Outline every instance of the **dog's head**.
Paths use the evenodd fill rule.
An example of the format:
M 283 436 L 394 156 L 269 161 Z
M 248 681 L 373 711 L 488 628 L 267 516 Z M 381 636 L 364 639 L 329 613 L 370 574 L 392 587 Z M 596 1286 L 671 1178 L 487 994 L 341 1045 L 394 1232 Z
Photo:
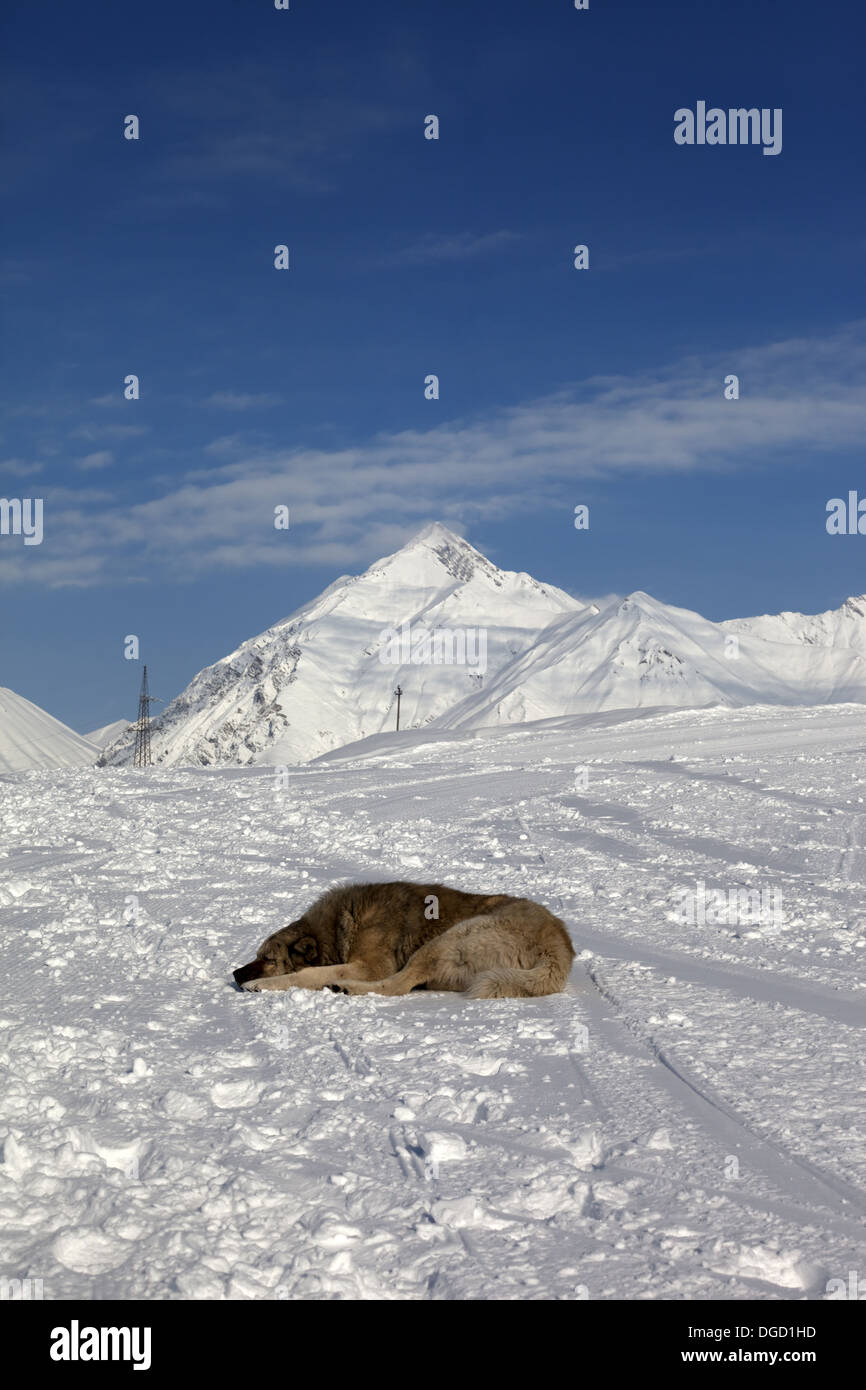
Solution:
M 287 974 L 321 963 L 319 942 L 311 931 L 309 922 L 303 916 L 269 937 L 263 942 L 254 960 L 233 972 L 235 981 L 239 987 L 254 979 Z

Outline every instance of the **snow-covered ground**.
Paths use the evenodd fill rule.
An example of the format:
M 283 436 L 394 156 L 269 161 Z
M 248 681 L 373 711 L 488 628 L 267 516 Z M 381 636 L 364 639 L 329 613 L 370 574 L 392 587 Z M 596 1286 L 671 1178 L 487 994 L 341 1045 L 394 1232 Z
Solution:
M 569 717 L 501 732 L 383 735 L 282 775 L 273 768 L 39 771 L 0 778 L 0 913 L 3 948 L 0 1275 L 42 1279 L 46 1298 L 817 1298 L 837 1296 L 853 1270 L 866 1293 L 866 897 L 866 707 L 756 708 Z M 452 995 L 353 998 L 325 993 L 241 994 L 229 976 L 262 939 L 337 879 L 397 876 L 535 896 L 565 917 L 579 953 L 568 994 L 544 999 L 469 1002 Z M 759 889 L 777 910 L 772 920 L 685 924 L 678 909 L 700 882 L 707 890 Z

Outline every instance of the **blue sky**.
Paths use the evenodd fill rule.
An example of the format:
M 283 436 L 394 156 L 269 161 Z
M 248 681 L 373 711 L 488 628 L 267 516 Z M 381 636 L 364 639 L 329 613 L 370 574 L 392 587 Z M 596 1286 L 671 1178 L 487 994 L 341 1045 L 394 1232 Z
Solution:
M 134 712 L 141 666 L 123 660 L 123 637 L 138 634 L 156 693 L 170 699 L 195 672 L 313 596 L 339 574 L 360 570 L 434 518 L 453 525 L 498 562 L 587 596 L 640 589 L 716 618 L 787 608 L 820 611 L 866 589 L 865 538 L 826 535 L 826 500 L 866 486 L 863 119 L 863 13 L 848 3 L 623 4 L 597 0 L 578 13 L 570 0 L 294 1 L 288 13 L 263 0 L 76 6 L 14 3 L 4 23 L 3 146 L 7 209 L 0 247 L 2 378 L 0 496 L 44 498 L 43 544 L 0 535 L 0 680 L 82 731 Z M 783 109 L 783 152 L 766 157 L 759 146 L 676 146 L 674 111 L 698 104 Z M 590 531 L 573 530 L 575 504 L 590 505 Z M 290 246 L 292 269 L 273 269 L 274 245 Z M 123 401 L 126 374 L 140 376 L 141 400 Z M 273 530 L 273 507 L 290 507 L 290 531 Z M 740 376 L 740 400 L 722 399 L 726 374 Z M 573 269 L 575 244 L 590 246 L 590 270 Z M 439 115 L 440 140 L 424 140 L 424 116 Z M 424 400 L 426 374 L 439 374 L 440 400 Z M 139 141 L 122 138 L 126 114 L 141 120 Z

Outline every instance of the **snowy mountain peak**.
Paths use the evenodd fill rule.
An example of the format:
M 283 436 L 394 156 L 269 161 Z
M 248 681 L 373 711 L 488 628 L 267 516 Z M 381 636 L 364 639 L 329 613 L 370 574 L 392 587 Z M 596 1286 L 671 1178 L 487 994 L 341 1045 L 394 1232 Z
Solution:
M 680 611 L 655 599 L 644 591 L 638 589 L 605 611 L 609 616 L 615 613 L 617 617 L 628 620 L 629 624 L 633 626 L 642 623 L 666 623 L 672 613 Z
M 98 752 L 97 747 L 36 705 L 7 688 L 0 688 L 0 773 L 26 771 L 31 769 L 48 767 L 53 768 L 84 766 L 95 763 Z
M 417 583 L 420 578 L 427 583 L 440 584 L 449 580 L 458 584 L 466 584 L 479 577 L 498 586 L 501 572 L 479 551 L 463 538 L 457 535 L 439 522 L 433 522 L 421 530 L 396 552 L 377 561 L 368 568 L 367 575 L 384 573 L 400 582 Z
M 120 719 L 87 733 L 83 736 L 89 743 L 94 744 L 99 750 L 107 747 L 119 737 L 129 731 L 133 721 Z
M 501 570 L 472 545 L 438 522 L 422 529 L 399 550 L 371 565 L 362 575 L 342 577 L 302 608 L 198 674 L 153 725 L 152 748 L 155 762 L 209 765 L 218 762 L 285 764 L 304 762 L 349 742 L 395 727 L 397 686 L 401 687 L 401 727 L 427 726 L 459 702 L 482 689 L 491 674 L 512 663 L 555 619 L 584 612 L 584 604 L 553 586 L 543 586 L 529 575 Z M 111 764 L 129 762 L 133 741 L 128 732 L 107 749 L 101 761 Z M 438 648 L 419 646 L 419 638 L 430 632 L 438 634 Z
M 432 521 L 422 528 L 409 540 L 403 548 L 408 549 L 421 544 L 429 545 L 435 548 L 441 545 L 457 547 L 462 547 L 476 555 L 481 555 L 467 540 L 451 530 L 440 521 Z
M 657 605 L 657 601 L 644 591 L 638 590 L 631 592 L 623 599 L 616 602 L 616 612 L 628 613 L 638 609 L 651 609 Z
M 726 621 L 719 625 L 730 631 L 762 638 L 767 641 L 793 643 L 823 648 L 852 649 L 866 656 L 866 595 L 849 596 L 838 608 L 813 615 L 790 611 Z

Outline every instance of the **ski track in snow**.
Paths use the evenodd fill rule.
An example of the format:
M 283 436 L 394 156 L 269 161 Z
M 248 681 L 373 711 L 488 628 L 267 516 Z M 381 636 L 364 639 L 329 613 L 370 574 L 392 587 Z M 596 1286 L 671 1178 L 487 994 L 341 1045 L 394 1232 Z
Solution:
M 817 710 L 674 711 L 646 718 L 600 717 L 428 741 L 418 731 L 293 770 L 285 789 L 272 769 L 57 770 L 4 777 L 0 783 L 0 896 L 5 986 L 0 1013 L 0 1067 L 5 1075 L 0 1130 L 0 1276 L 42 1279 L 46 1298 L 339 1299 L 822 1298 L 829 1280 L 866 1267 L 865 981 L 866 769 L 862 707 Z M 386 999 L 303 992 L 250 995 L 234 990 L 229 971 L 334 880 L 400 877 L 536 896 L 564 916 L 579 952 L 568 994 L 537 1000 L 471 1001 L 445 994 Z M 700 880 L 709 888 L 778 888 L 783 896 L 784 924 L 683 926 L 673 919 L 673 893 Z

